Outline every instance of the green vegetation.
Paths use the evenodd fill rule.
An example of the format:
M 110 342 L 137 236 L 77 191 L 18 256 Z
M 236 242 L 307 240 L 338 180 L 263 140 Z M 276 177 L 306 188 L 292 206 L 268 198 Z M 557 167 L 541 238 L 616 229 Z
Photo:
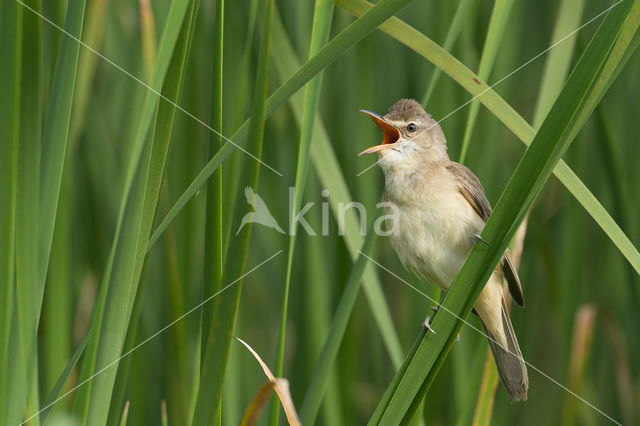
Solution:
M 304 424 L 628 424 L 640 422 L 640 170 L 634 163 L 639 158 L 640 62 L 640 0 L 606 3 L 590 0 L 528 2 L 463 0 L 451 2 L 396 0 L 237 1 L 3 0 L 0 6 L 0 366 L 0 424 L 172 425 L 283 424 L 298 415 Z M 491 244 L 476 246 L 432 322 L 437 334 L 426 333 L 420 324 L 441 294 L 403 269 L 385 238 L 378 235 L 383 177 L 371 159 L 356 154 L 380 141 L 379 131 L 359 110 L 381 112 L 401 97 L 418 98 L 443 127 L 452 159 L 463 160 L 479 177 L 495 210 L 482 235 Z M 470 312 L 483 283 L 509 243 L 521 255 L 519 271 L 528 306 L 511 314 L 530 373 L 529 401 L 512 405 L 501 388 L 479 322 Z M 264 201 L 277 225 L 265 226 L 246 220 L 268 221 L 258 207 Z

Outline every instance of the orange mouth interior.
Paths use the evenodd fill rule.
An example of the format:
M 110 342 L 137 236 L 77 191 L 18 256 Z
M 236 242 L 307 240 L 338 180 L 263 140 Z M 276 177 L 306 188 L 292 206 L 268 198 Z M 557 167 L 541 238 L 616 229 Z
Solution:
M 380 145 L 374 146 L 364 151 L 359 154 L 360 155 L 376 152 L 389 148 L 399 140 L 401 136 L 399 130 L 395 127 L 384 120 L 384 118 L 377 114 L 366 110 L 361 110 L 371 118 L 374 122 L 383 132 L 383 140 Z

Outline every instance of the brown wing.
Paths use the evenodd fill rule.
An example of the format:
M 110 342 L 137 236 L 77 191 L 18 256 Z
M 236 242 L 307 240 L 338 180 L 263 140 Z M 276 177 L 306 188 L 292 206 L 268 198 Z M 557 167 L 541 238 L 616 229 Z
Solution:
M 472 171 L 462 164 L 451 162 L 447 168 L 457 180 L 460 186 L 459 190 L 482 219 L 486 222 L 491 214 L 492 210 L 490 204 L 485 195 L 482 185 Z
M 522 287 L 520 282 L 519 277 L 513 264 L 510 257 L 510 253 L 508 249 L 507 249 L 502 260 L 503 274 L 508 284 L 509 291 L 513 299 L 519 306 L 524 307 L 525 303 Z
M 447 168 L 457 180 L 460 185 L 459 191 L 465 198 L 483 221 L 487 221 L 492 212 L 490 204 L 486 197 L 482 185 L 472 171 L 465 166 L 451 161 Z M 525 307 L 524 297 L 520 281 L 517 273 L 510 259 L 509 251 L 506 250 L 502 261 L 502 265 L 504 276 L 507 281 L 510 293 L 514 301 L 520 306 Z

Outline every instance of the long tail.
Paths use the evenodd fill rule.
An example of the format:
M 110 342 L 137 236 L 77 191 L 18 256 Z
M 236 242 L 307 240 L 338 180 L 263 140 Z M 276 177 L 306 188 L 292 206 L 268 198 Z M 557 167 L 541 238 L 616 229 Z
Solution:
M 516 336 L 514 332 L 508 312 L 503 300 L 502 305 L 502 321 L 505 335 L 507 340 L 508 346 L 507 350 L 497 343 L 493 338 L 489 340 L 490 347 L 494 357 L 499 375 L 511 399 L 515 401 L 523 401 L 527 399 L 527 395 L 529 382 L 527 371 Z M 485 330 L 489 336 L 492 336 L 485 325 Z

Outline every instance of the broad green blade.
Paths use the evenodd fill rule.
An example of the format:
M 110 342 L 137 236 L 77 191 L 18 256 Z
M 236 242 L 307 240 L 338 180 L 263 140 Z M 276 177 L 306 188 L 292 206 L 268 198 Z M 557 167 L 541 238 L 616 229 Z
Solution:
M 20 239 L 20 247 L 24 243 L 24 250 L 36 255 L 28 256 L 21 256 L 20 270 L 24 273 L 19 279 L 18 307 L 24 359 L 23 363 L 27 371 L 26 382 L 33 384 L 37 383 L 36 335 L 39 322 L 47 270 L 50 256 L 65 157 L 67 147 L 79 51 L 79 44 L 69 36 L 62 40 L 58 55 L 47 110 L 42 137 L 42 167 L 40 175 L 40 120 L 30 123 L 30 132 L 24 144 L 23 183 L 28 190 L 24 191 L 26 203 L 22 218 L 24 222 L 20 227 L 26 240 Z M 84 18 L 85 0 L 70 5 L 67 9 L 64 27 L 65 31 L 78 37 L 82 32 Z M 38 410 L 38 389 L 30 388 L 26 416 L 29 417 Z M 28 21 L 32 26 L 39 27 L 40 17 L 34 14 L 40 9 L 35 2 L 31 2 Z M 31 66 L 37 67 L 40 40 L 33 40 L 29 53 L 33 56 Z M 40 93 L 31 94 L 33 104 L 32 109 L 28 114 L 38 116 L 40 112 Z M 31 82 L 31 89 L 40 87 L 35 82 Z M 37 35 L 31 29 L 29 38 Z M 38 215 L 34 218 L 29 216 L 29 212 Z M 34 178 L 41 180 L 35 183 Z M 38 233 L 33 235 L 28 232 Z
M 15 270 L 17 311 L 20 331 L 20 339 L 25 379 L 29 385 L 25 416 L 29 417 L 39 409 L 38 382 L 39 382 L 36 338 L 44 287 L 44 282 L 38 282 L 38 241 L 40 176 L 42 124 L 42 108 L 41 19 L 34 13 L 28 11 L 23 16 L 22 88 L 21 117 L 30 117 L 30 120 L 21 119 L 18 173 L 18 187 L 16 217 L 16 261 Z M 40 10 L 39 1 L 26 1 L 27 5 L 36 11 Z M 55 212 L 54 206 L 50 211 Z
M 19 353 L 19 348 L 9 346 L 14 310 L 15 249 L 18 152 L 20 121 L 20 89 L 22 53 L 22 7 L 16 2 L 3 2 L 0 6 L 0 55 L 3 59 L 3 63 L 0 67 L 0 128 L 4 134 L 0 138 L 0 236 L 0 307 L 0 365 L 4 367 L 0 368 L 0 411 L 9 413 L 8 398 L 12 390 L 8 381 L 10 377 L 8 366 L 11 353 Z M 6 420 L 13 422 L 19 419 L 10 419 Z
M 204 265 L 204 284 L 202 290 L 203 299 L 216 292 L 220 287 L 224 264 L 225 233 L 223 231 L 223 180 L 222 167 L 220 166 L 213 175 L 207 187 L 207 199 L 205 219 L 206 223 L 204 242 L 204 255 L 207 260 Z M 224 30 L 224 0 L 216 0 L 216 27 L 214 35 L 213 70 L 212 83 L 213 87 L 211 113 L 211 127 L 218 133 L 209 133 L 209 149 L 212 153 L 220 149 L 224 142 L 222 138 L 223 94 L 223 52 Z M 203 306 L 201 324 L 201 349 L 203 358 L 209 331 L 213 307 L 211 303 Z
M 11 325 L 11 334 L 9 344 L 11 349 L 8 354 L 8 368 L 4 369 L 7 378 L 5 394 L 7 398 L 2 402 L 3 416 L 3 420 L 11 424 L 17 424 L 24 419 L 24 411 L 27 401 L 27 387 L 33 385 L 33 383 L 27 383 L 24 377 L 24 367 L 22 363 L 22 354 L 20 350 L 20 341 L 16 309 L 14 310 Z
M 39 262 L 37 270 L 41 293 L 43 290 L 50 253 L 65 156 L 68 139 L 76 72 L 80 45 L 77 41 L 68 36 L 63 36 L 58 56 L 50 95 L 42 139 L 42 169 L 40 189 L 40 207 L 42 211 L 39 217 L 40 221 L 38 229 L 39 235 Z M 66 32 L 80 38 L 82 32 L 86 0 L 82 0 L 68 5 L 64 28 Z
M 575 41 L 575 37 L 558 45 L 550 51 L 546 59 L 535 110 L 533 123 L 534 127 L 538 128 L 560 92 L 568 74 Z M 473 421 L 474 425 L 489 425 L 492 418 L 494 400 L 499 380 L 497 369 L 492 360 L 492 356 L 489 349 L 486 350 L 489 362 L 485 363 L 481 386 L 475 408 Z M 552 45 L 579 26 L 585 1 L 565 0 L 561 4 L 551 41 Z
M 127 391 L 129 388 L 129 382 L 131 371 L 132 356 L 127 356 L 118 362 L 118 370 L 112 393 L 107 425 L 115 425 L 120 417 L 122 410 L 126 403 L 125 399 Z M 139 326 L 142 302 L 145 292 L 146 262 L 141 275 L 140 284 L 136 296 L 122 352 L 127 353 L 138 344 L 139 336 Z M 174 369 L 178 370 L 181 366 L 175 366 Z

